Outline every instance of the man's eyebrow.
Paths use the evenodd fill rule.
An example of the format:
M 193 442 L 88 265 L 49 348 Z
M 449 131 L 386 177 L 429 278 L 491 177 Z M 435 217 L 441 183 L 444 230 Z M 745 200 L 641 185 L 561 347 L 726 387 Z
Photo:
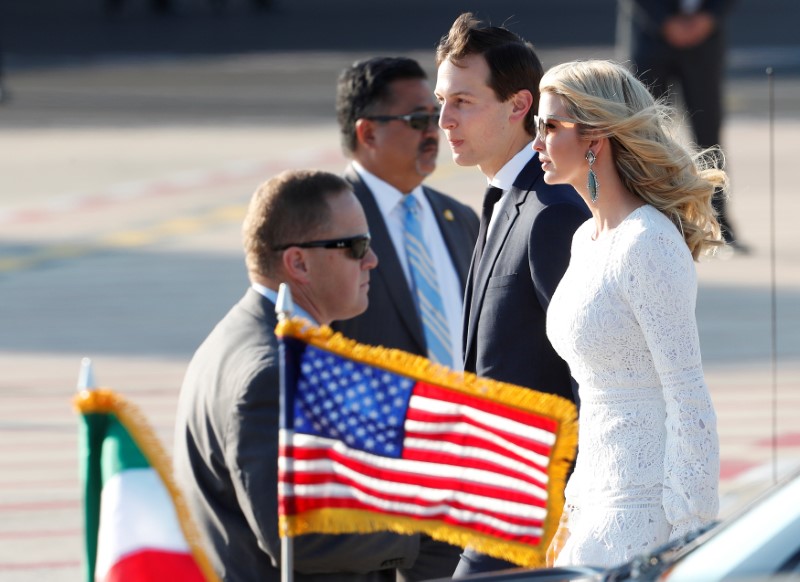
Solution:
M 456 91 L 449 94 L 451 96 L 458 97 L 467 96 L 471 96 L 475 95 L 471 92 L 467 90 L 458 90 L 460 91 Z M 435 91 L 435 95 L 439 96 L 440 94 L 441 93 Z

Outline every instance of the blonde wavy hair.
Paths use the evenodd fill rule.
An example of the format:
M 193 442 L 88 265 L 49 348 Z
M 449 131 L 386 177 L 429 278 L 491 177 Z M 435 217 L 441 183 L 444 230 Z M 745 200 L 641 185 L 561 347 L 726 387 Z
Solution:
M 728 188 L 727 174 L 722 170 L 725 158 L 719 147 L 702 150 L 683 143 L 674 135 L 677 128 L 674 109 L 660 100 L 655 100 L 645 86 L 623 65 L 602 59 L 563 63 L 548 70 L 540 82 L 540 93 L 548 92 L 562 97 L 569 116 L 579 122 L 580 132 L 588 138 L 608 137 L 618 174 L 626 188 L 666 215 L 681 232 L 694 259 L 722 244 L 720 228 L 712 202 L 715 190 Z

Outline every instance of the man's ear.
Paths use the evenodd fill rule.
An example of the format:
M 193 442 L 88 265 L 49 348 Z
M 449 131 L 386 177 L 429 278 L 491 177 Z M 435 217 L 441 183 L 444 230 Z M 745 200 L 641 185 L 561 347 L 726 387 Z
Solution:
M 369 120 L 363 118 L 356 120 L 355 127 L 356 138 L 358 142 L 370 147 L 374 146 L 375 139 L 374 124 Z
M 300 247 L 291 247 L 283 251 L 282 260 L 282 265 L 288 279 L 292 281 L 296 281 L 302 283 L 307 283 L 309 276 L 309 271 L 306 259 L 306 253 Z
M 532 106 L 534 101 L 533 96 L 530 91 L 526 89 L 519 90 L 511 98 L 512 112 L 511 119 L 515 121 L 526 117 Z

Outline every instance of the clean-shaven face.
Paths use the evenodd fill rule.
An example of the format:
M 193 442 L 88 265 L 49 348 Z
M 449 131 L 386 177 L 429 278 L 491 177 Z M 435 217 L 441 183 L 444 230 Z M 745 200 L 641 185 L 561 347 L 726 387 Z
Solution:
M 488 84 L 490 77 L 489 67 L 482 55 L 469 55 L 456 64 L 448 58 L 438 68 L 435 95 L 441 108 L 440 126 L 444 131 L 451 149 L 453 160 L 460 166 L 478 166 L 485 175 L 493 177 L 517 151 L 510 151 L 517 146 L 510 137 L 515 130 L 510 121 L 513 110 L 511 100 L 502 103 Z
M 378 260 L 371 248 L 362 259 L 353 258 L 349 249 L 331 248 L 304 249 L 308 259 L 311 276 L 312 300 L 323 322 L 349 319 L 364 312 L 368 305 L 368 295 L 370 275 L 369 271 L 377 266 Z M 346 191 L 329 199 L 330 215 L 329 227 L 314 238 L 330 240 L 343 239 L 362 235 L 369 232 L 367 221 L 360 203 L 352 192 Z
M 533 147 L 539 154 L 539 160 L 543 169 L 545 182 L 549 184 L 569 184 L 581 192 L 586 191 L 588 164 L 585 157 L 588 149 L 588 142 L 580 136 L 576 123 L 570 120 L 561 97 L 545 91 L 540 97 L 538 117 L 542 131 L 538 131 Z

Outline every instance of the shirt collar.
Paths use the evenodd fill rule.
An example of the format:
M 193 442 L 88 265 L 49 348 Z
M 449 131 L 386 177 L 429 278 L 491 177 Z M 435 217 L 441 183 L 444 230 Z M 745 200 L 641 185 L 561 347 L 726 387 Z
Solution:
M 368 171 L 360 164 L 356 161 L 352 161 L 353 166 L 365 184 L 371 191 L 380 211 L 383 216 L 389 216 L 402 201 L 405 194 L 401 192 L 396 188 Z M 423 207 L 424 195 L 421 183 L 409 193 L 417 199 L 421 207 Z
M 489 185 L 499 187 L 505 192 L 509 191 L 512 188 L 517 177 L 525 166 L 530 162 L 537 153 L 533 150 L 531 141 L 503 166 L 489 183 Z
M 269 300 L 274 304 L 277 304 L 278 295 L 277 292 L 257 282 L 250 283 L 254 290 Z M 294 313 L 290 314 L 293 316 L 298 316 L 308 320 L 318 326 L 319 324 L 316 320 L 307 313 L 304 309 L 293 302 Z

